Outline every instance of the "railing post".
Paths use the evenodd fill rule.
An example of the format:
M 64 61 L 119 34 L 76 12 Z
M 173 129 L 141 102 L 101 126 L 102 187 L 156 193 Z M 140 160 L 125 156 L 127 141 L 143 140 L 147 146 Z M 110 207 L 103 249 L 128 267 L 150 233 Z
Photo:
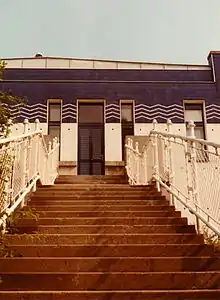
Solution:
M 147 163 L 147 151 L 145 147 L 144 148 L 143 156 L 144 164 L 144 179 L 143 184 L 146 185 L 148 184 L 148 178 Z
M 34 144 L 36 148 L 35 151 L 35 161 L 34 165 L 35 175 L 38 175 L 38 170 L 39 154 L 39 141 L 38 136 L 35 135 L 34 137 L 36 140 L 35 144 Z M 35 125 L 34 130 L 35 132 L 39 131 L 39 123 L 40 125 L 39 119 L 36 119 L 35 121 Z M 36 181 L 32 189 L 32 192 L 36 192 L 37 185 Z
M 132 179 L 130 183 L 131 184 L 133 185 L 134 181 L 133 183 L 134 179 L 134 155 L 133 148 L 134 150 L 133 145 L 133 141 L 134 140 L 130 139 L 130 151 L 129 151 L 130 153 L 129 158 L 130 156 L 129 161 L 130 159 L 130 165 L 131 167 L 130 172 Z
M 126 153 L 125 152 L 126 156 L 126 166 L 127 172 L 129 179 L 129 184 L 132 184 L 130 176 L 130 170 L 131 166 L 130 168 L 131 164 L 130 164 L 131 162 L 130 157 L 131 153 L 130 155 L 131 151 L 130 152 L 131 143 L 131 138 L 127 138 L 127 142 Z
M 154 137 L 153 140 L 154 156 L 154 161 L 153 174 L 157 179 L 158 175 L 159 168 L 158 153 L 158 143 L 157 139 L 158 137 L 156 133 L 155 132 L 157 128 L 156 129 L 157 124 L 157 120 L 155 118 L 153 121 L 153 133 Z M 160 184 L 156 179 L 156 187 L 159 192 L 160 190 Z
M 10 129 L 13 124 L 13 122 L 10 118 L 7 123 L 7 130 L 8 132 L 7 137 L 10 137 L 12 133 L 11 129 Z
M 171 138 L 168 137 L 168 146 L 169 164 L 169 183 L 171 188 L 171 190 L 174 185 L 175 187 L 175 182 L 174 163 L 173 152 Z M 169 118 L 167 121 L 167 130 L 169 134 L 172 134 L 172 122 Z M 174 195 L 171 194 L 171 204 L 174 205 L 175 205 L 175 199 Z
M 35 122 L 35 131 L 39 131 L 39 127 L 40 123 L 39 119 L 36 119 Z
M 21 174 L 22 178 L 21 177 L 22 185 L 22 190 L 24 190 L 26 186 L 26 181 L 28 169 L 27 171 L 27 164 L 28 146 L 28 140 L 26 139 L 24 139 L 23 144 L 23 148 L 24 146 L 22 153 L 23 151 L 22 160 L 22 170 Z M 26 134 L 28 133 L 28 129 L 29 123 L 28 119 L 25 119 L 23 125 L 24 123 L 24 129 L 23 133 Z M 21 207 L 25 206 L 24 205 L 24 198 L 21 203 Z
M 191 170 L 191 182 L 190 186 L 192 186 L 187 188 L 190 189 L 191 189 L 191 193 L 188 193 L 192 195 L 191 199 L 196 210 L 196 212 L 198 208 L 197 205 L 199 204 L 198 201 L 198 179 L 197 164 L 197 160 L 196 145 L 195 141 L 191 141 L 191 146 L 189 149 L 190 153 L 189 154 L 190 158 Z M 192 138 L 196 138 L 195 135 L 195 125 L 193 121 L 189 121 L 188 125 L 189 127 L 190 137 Z M 197 216 L 196 218 L 196 222 L 197 232 L 199 232 L 200 231 L 199 220 Z
M 23 125 L 24 123 L 24 128 L 23 133 L 26 134 L 28 133 L 28 129 L 29 123 L 28 119 L 25 119 Z
M 140 183 L 140 160 L 139 153 L 140 155 L 139 150 L 139 146 L 138 142 L 135 142 L 135 159 L 136 169 L 135 167 L 136 171 L 136 184 L 139 185 Z
M 55 155 L 54 153 L 52 157 L 51 160 L 51 172 L 53 173 L 53 177 L 51 178 L 55 178 L 54 177 L 57 173 L 57 171 L 59 170 L 55 169 L 55 163 L 56 157 L 54 155 Z M 52 149 L 55 149 L 56 148 L 58 143 L 57 141 L 57 137 L 56 136 L 53 140 L 52 145 Z

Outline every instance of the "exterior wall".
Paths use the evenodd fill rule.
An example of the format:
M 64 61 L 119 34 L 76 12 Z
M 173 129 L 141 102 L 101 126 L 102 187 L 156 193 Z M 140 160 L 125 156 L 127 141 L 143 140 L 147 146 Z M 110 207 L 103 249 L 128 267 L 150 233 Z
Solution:
M 159 130 L 166 131 L 166 119 L 171 119 L 173 123 L 173 132 L 182 135 L 186 135 L 186 128 L 184 122 L 184 100 L 203 100 L 205 104 L 206 135 L 209 140 L 220 143 L 220 89 L 220 53 L 211 53 L 208 59 L 210 65 L 204 66 L 173 65 L 127 62 L 116 62 L 97 60 L 60 59 L 52 58 L 6 60 L 8 67 L 5 72 L 4 79 L 0 84 L 0 89 L 11 90 L 18 96 L 26 96 L 28 100 L 28 106 L 20 108 L 18 123 L 13 126 L 13 134 L 19 134 L 23 133 L 23 127 L 20 123 L 27 117 L 32 123 L 37 117 L 40 121 L 43 133 L 47 135 L 47 99 L 62 99 L 63 103 L 62 110 L 61 141 L 61 161 L 65 164 L 71 164 L 72 172 L 76 172 L 77 154 L 77 99 L 105 99 L 105 158 L 109 173 L 112 167 L 120 168 L 122 159 L 121 146 L 120 100 L 134 100 L 134 127 L 135 135 L 147 135 L 152 128 L 152 120 L 157 118 Z M 30 130 L 34 129 L 34 124 L 30 124 Z

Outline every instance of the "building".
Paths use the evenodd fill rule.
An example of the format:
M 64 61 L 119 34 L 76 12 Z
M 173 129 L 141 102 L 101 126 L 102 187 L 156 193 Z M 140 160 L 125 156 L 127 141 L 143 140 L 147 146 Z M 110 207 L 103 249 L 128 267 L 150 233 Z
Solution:
M 48 57 L 38 56 L 31 58 L 22 58 L 2 59 L 8 64 L 3 80 L 0 84 L 0 89 L 12 89 L 14 94 L 28 97 L 28 106 L 21 107 L 17 122 L 13 127 L 13 134 L 21 134 L 23 130 L 22 121 L 27 117 L 30 122 L 30 130 L 32 130 L 36 117 L 40 120 L 40 127 L 43 133 L 58 136 L 60 140 L 60 164 L 62 172 L 74 174 L 114 174 L 122 172 L 123 168 L 124 146 L 124 136 L 129 135 L 147 135 L 152 128 L 152 120 L 157 118 L 159 130 L 166 130 L 165 122 L 169 119 L 174 123 L 173 132 L 182 135 L 187 135 L 187 122 L 193 119 L 196 123 L 196 136 L 220 143 L 220 52 L 210 52 L 207 65 L 192 65 L 112 61 Z

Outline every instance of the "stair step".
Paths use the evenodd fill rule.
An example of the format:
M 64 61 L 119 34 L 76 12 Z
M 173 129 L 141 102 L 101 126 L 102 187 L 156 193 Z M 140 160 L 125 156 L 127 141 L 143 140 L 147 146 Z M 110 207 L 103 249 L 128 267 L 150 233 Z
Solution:
M 20 274 L 28 272 L 53 272 L 57 273 L 62 272 L 132 272 L 164 272 L 169 271 L 169 272 L 192 271 L 218 271 L 220 268 L 220 257 L 165 257 L 153 257 L 149 258 L 141 257 L 91 257 L 75 258 L 63 257 L 57 258 L 51 257 L 41 258 L 37 257 L 33 258 L 21 257 L 23 258 L 4 258 L 0 259 L 0 273 L 11 272 L 19 272 Z
M 139 195 L 145 195 L 152 194 L 156 196 L 158 195 L 159 196 L 162 194 L 161 193 L 154 190 L 150 190 L 128 189 L 92 189 L 90 188 L 81 190 L 71 189 L 65 189 L 65 186 L 62 190 L 58 189 L 50 189 L 46 190 L 40 189 L 35 192 L 35 195 L 40 195 L 49 194 L 54 195 L 58 192 L 61 194 L 68 194 L 72 195 L 77 194 L 89 194 L 93 195 L 93 194 L 97 195 L 102 194 L 119 195 L 123 194 L 125 195 L 130 194 Z
M 53 244 L 57 245 L 64 244 L 124 244 L 178 244 L 180 243 L 185 244 L 198 244 L 203 243 L 203 236 L 194 234 L 130 234 L 109 234 L 91 234 L 90 235 L 84 234 L 44 234 L 22 235 L 16 234 L 17 235 L 10 234 L 5 236 L 5 242 L 11 244 L 28 244 L 39 244 L 37 245 L 46 244 Z
M 94 199 L 78 200 L 70 200 L 58 199 L 50 200 L 46 199 L 42 200 L 41 198 L 37 199 L 32 198 L 30 202 L 30 205 L 81 205 L 97 205 L 95 206 L 104 205 L 127 205 L 132 206 L 139 205 L 143 205 L 150 206 L 148 205 L 154 206 L 155 204 L 155 208 L 158 205 L 168 205 L 169 203 L 168 201 L 162 200 L 128 200 L 120 199 L 122 200 L 114 199 L 116 200 L 111 199 L 107 200 Z
M 36 233 L 59 234 L 78 233 L 85 234 L 100 233 L 98 234 L 105 233 L 113 233 L 111 234 L 118 233 L 196 233 L 195 226 L 191 225 L 153 225 L 155 226 L 147 225 L 106 225 L 77 225 L 73 226 L 67 225 L 51 225 L 29 226 L 21 225 L 17 227 L 19 233 L 31 233 L 38 232 Z
M 148 291 L 144 290 L 138 291 L 132 291 L 128 290 L 120 291 L 116 290 L 106 291 L 42 291 L 16 291 L 0 292 L 0 300 L 109 300 L 162 300 L 219 300 L 220 289 L 212 289 L 214 290 L 203 289 L 195 290 L 197 289 L 189 290 L 169 290 L 154 290 Z
M 187 218 L 173 217 L 135 217 L 131 217 L 89 217 L 85 218 L 77 217 L 73 218 L 73 217 L 69 218 L 41 217 L 37 220 L 33 219 L 21 219 L 17 221 L 18 225 L 22 224 L 23 225 L 36 225 L 34 226 L 41 225 L 167 225 L 171 224 L 176 225 L 187 225 Z
M 19 244 L 15 245 L 10 245 L 9 249 L 16 251 L 17 255 L 28 257 L 52 257 L 98 257 L 96 256 L 104 257 L 151 257 L 190 256 L 215 256 L 213 250 L 213 246 L 209 245 L 193 244 L 156 244 L 152 245 L 146 244 L 134 244 L 122 245 L 118 244 L 108 245 L 97 244 L 91 245 L 87 244 L 81 245 L 70 244 L 54 245 L 53 244 L 41 245 L 34 244 L 32 245 L 26 245 Z M 216 257 L 220 255 L 216 255 Z
M 150 190 L 157 192 L 157 189 L 153 186 L 133 186 L 118 184 L 104 184 L 98 185 L 92 184 L 94 185 L 88 184 L 55 184 L 57 185 L 47 186 L 49 187 L 42 186 L 37 189 L 37 191 L 55 191 L 59 190 L 60 191 L 67 190 L 76 191 L 91 190 L 95 190 L 99 191 L 102 190 L 115 191 L 119 190 L 132 191 L 152 191 Z
M 172 289 L 170 290 L 179 289 L 203 289 L 204 285 L 208 289 L 220 289 L 220 272 L 216 271 L 209 271 L 205 272 L 123 272 L 125 273 L 117 272 L 66 272 L 57 272 L 59 273 L 51 272 L 27 272 L 26 274 L 18 272 L 19 273 L 7 272 L 1 273 L 1 290 L 14 290 L 12 291 L 21 290 L 38 290 L 40 291 L 53 289 L 58 291 L 73 290 L 125 290 L 129 287 L 130 290 L 156 290 Z
M 99 210 L 93 211 L 70 211 L 66 210 L 60 211 L 53 211 L 45 210 L 41 211 L 37 210 L 40 216 L 47 217 L 52 217 L 57 218 L 61 217 L 64 218 L 73 217 L 71 218 L 79 217 L 83 218 L 92 217 L 106 217 L 104 218 L 113 217 L 122 217 L 120 218 L 127 217 L 167 217 L 171 216 L 176 217 L 180 217 L 181 213 L 177 211 L 149 211 L 118 211 L 97 211 Z
M 71 195 L 69 193 L 65 194 L 57 193 L 53 195 L 49 194 L 48 195 L 44 194 L 43 194 L 39 196 L 37 194 L 33 196 L 33 199 L 46 199 L 50 200 L 57 199 L 76 200 L 80 198 L 85 200 L 89 199 L 94 200 L 92 199 L 108 200 L 106 199 L 112 200 L 110 199 L 117 200 L 122 200 L 126 198 L 126 200 L 165 200 L 165 198 L 164 196 L 160 196 L 152 195 L 153 196 L 145 195 L 136 195 L 132 193 L 126 194 L 128 195 L 124 195 L 112 194 L 106 195 L 102 193 L 93 195 L 88 193 L 87 195 L 83 194 L 79 194 L 73 193 L 75 194 Z
M 164 205 L 156 205 L 158 206 L 152 205 L 144 205 L 146 204 L 140 205 L 117 205 L 113 204 L 107 205 L 109 204 L 91 205 L 73 205 L 49 204 L 48 203 L 44 205 L 40 205 L 36 203 L 35 205 L 32 204 L 31 206 L 40 211 L 47 211 L 45 210 L 52 211 L 97 211 L 95 212 L 102 211 L 110 212 L 113 211 L 164 211 L 173 211 L 175 210 L 174 206 Z

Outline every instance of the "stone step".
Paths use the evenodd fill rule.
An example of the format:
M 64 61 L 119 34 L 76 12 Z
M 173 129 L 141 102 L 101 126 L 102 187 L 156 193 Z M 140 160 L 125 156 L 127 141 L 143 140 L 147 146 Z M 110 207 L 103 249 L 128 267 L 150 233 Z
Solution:
M 44 199 L 45 200 L 39 199 L 36 200 L 32 198 L 28 205 L 91 205 L 97 205 L 95 206 L 102 205 L 126 205 L 130 206 L 141 205 L 150 206 L 165 205 L 169 205 L 169 202 L 166 200 L 127 200 L 122 199 L 120 200 L 116 199 L 112 200 L 113 199 L 107 200 L 103 200 L 97 199 L 99 200 L 94 199 L 78 200 L 65 200 L 61 199 L 55 200 L 57 199 L 52 200 Z
M 69 190 L 79 191 L 88 190 L 98 190 L 96 191 L 104 190 L 115 191 L 113 190 L 137 191 L 147 191 L 151 190 L 157 192 L 157 190 L 154 185 L 144 186 L 132 186 L 121 184 L 102 184 L 98 185 L 84 184 L 55 184 L 57 185 L 47 186 L 48 187 L 42 186 L 38 187 L 38 191 L 54 191 L 60 190 L 58 191 Z
M 128 181 L 126 176 L 122 175 L 59 175 L 55 182 L 56 183 L 62 180 L 64 180 L 76 182 L 88 182 L 101 181 L 101 182 L 105 181 L 109 181 L 114 180 L 117 182 L 117 180 L 125 181 L 128 185 Z
M 214 253 L 214 249 L 212 245 L 192 244 L 161 244 L 129 244 L 125 245 L 117 244 L 107 245 L 97 244 L 91 245 L 87 244 L 79 245 L 73 244 L 53 245 L 55 244 L 39 245 L 35 244 L 31 245 L 24 245 L 20 244 L 14 245 L 10 245 L 9 249 L 16 252 L 17 256 L 32 257 L 99 257 L 166 257 L 193 256 L 214 256 L 218 257 L 220 254 Z
M 174 206 L 164 205 L 145 205 L 147 204 L 139 205 L 118 205 L 112 204 L 110 205 L 106 204 L 94 205 L 96 204 L 86 205 L 67 205 L 53 204 L 49 204 L 41 205 L 37 203 L 33 204 L 34 203 L 29 203 L 31 204 L 30 206 L 35 208 L 36 210 L 41 211 L 47 211 L 45 210 L 52 211 L 103 211 L 109 212 L 114 211 L 168 211 L 172 212 L 176 210 Z
M 6 292 L 4 291 L 0 292 L 0 300 L 109 300 L 173 300 L 219 300 L 220 289 L 212 289 L 214 290 L 202 289 L 197 290 L 193 289 L 191 290 L 151 290 L 131 291 L 127 290 L 123 291 L 116 290 L 106 291 L 45 291 L 10 291 Z
M 89 184 L 100 184 L 98 185 L 105 184 L 115 184 L 128 185 L 128 181 L 126 179 L 118 177 L 112 178 L 114 177 L 108 177 L 110 178 L 104 177 L 94 178 L 90 177 L 86 178 L 87 177 L 75 178 L 71 178 L 65 177 L 67 178 L 63 178 L 59 177 L 61 178 L 56 179 L 55 183 L 56 185 L 63 184 Z
M 158 192 L 150 191 L 124 191 L 123 190 L 113 191 L 108 190 L 104 191 L 94 191 L 96 190 L 88 191 L 89 190 L 81 191 L 68 190 L 62 191 L 58 191 L 52 190 L 54 191 L 46 191 L 48 192 L 41 191 L 37 191 L 34 195 L 34 197 L 39 197 L 44 196 L 42 197 L 51 196 L 57 196 L 58 192 L 60 196 L 74 197 L 77 196 L 91 196 L 89 197 L 96 196 L 100 196 L 104 195 L 105 197 L 110 196 L 114 196 L 112 197 L 118 196 L 119 198 L 128 196 L 138 197 L 147 196 L 145 197 L 152 196 L 160 196 L 162 195 Z
M 218 271 L 220 268 L 220 257 L 152 257 L 150 258 L 142 257 L 85 257 L 81 258 L 77 257 L 73 258 L 67 257 L 61 257 L 53 258 L 55 257 L 38 258 L 40 257 L 30 258 L 24 257 L 18 258 L 0 258 L 0 273 L 9 272 L 19 272 L 20 274 L 28 272 L 53 272 L 57 273 L 62 272 L 132 272 L 161 272 L 204 271 Z
M 180 217 L 181 213 L 177 211 L 165 211 L 161 210 L 157 211 L 141 211 L 143 210 L 137 211 L 128 211 L 124 210 L 123 212 L 122 210 L 116 211 L 118 210 L 112 211 L 99 210 L 93 211 L 82 211 L 84 210 L 78 211 L 70 211 L 66 210 L 60 211 L 51 211 L 47 210 L 41 211 L 37 210 L 36 213 L 39 213 L 40 216 L 52 218 L 52 217 L 57 218 L 68 218 L 73 217 L 71 218 L 79 217 L 83 218 L 92 217 L 106 217 L 104 218 L 113 217 L 122 217 L 120 218 L 127 217 L 167 217 L 171 216 L 176 217 Z
M 105 184 L 103 185 L 109 184 L 113 185 L 114 184 L 120 184 L 126 186 L 128 186 L 129 185 L 127 180 L 121 179 L 101 179 L 86 179 L 84 180 L 80 179 L 76 180 L 68 179 L 60 179 L 58 178 L 55 182 L 56 185 L 71 184 L 80 184 L 84 185 L 85 184 L 96 185 L 100 185 Z
M 89 195 L 79 195 L 75 194 L 72 196 L 67 194 L 63 195 L 59 193 L 58 192 L 55 196 L 49 194 L 47 195 L 43 194 L 39 196 L 35 194 L 32 198 L 33 200 L 38 201 L 47 199 L 48 200 L 74 200 L 122 200 L 148 200 L 164 200 L 165 202 L 165 197 L 163 196 L 159 196 L 151 195 L 153 196 L 145 195 L 136 195 L 130 194 L 122 196 L 114 195 L 108 194 L 110 195 L 95 195 L 97 194 L 92 195 L 88 194 Z
M 18 235 L 20 234 L 12 235 L 9 234 L 4 237 L 6 244 L 14 244 L 25 245 L 36 244 L 34 245 L 51 244 L 57 245 L 66 244 L 100 244 L 104 245 L 113 244 L 173 244 L 202 244 L 204 241 L 202 235 L 192 234 L 188 233 L 184 234 L 124 234 L 89 234 L 91 235 L 83 234 L 36 234 Z
M 65 272 L 38 272 L 27 272 L 26 274 L 22 273 L 4 272 L 1 273 L 1 291 L 6 290 L 16 291 L 19 290 L 35 291 L 54 290 L 60 291 L 85 290 L 126 290 L 129 286 L 129 290 L 161 290 L 168 289 L 172 290 L 179 289 L 202 289 L 206 286 L 206 289 L 220 289 L 220 272 L 216 271 L 209 271 L 205 272 L 122 272 Z
M 59 175 L 59 178 L 58 176 L 57 180 L 61 179 L 76 180 L 97 180 L 97 179 L 101 180 L 106 179 L 104 180 L 113 179 L 124 179 L 128 178 L 124 175 Z
M 17 225 L 40 225 L 153 225 L 167 225 L 171 224 L 176 225 L 187 225 L 187 219 L 178 217 L 156 217 L 158 218 L 152 217 L 117 217 L 113 217 L 89 217 L 85 218 L 77 217 L 73 218 L 73 217 L 69 218 L 41 217 L 38 220 L 27 218 L 17 220 Z
M 45 233 L 50 234 L 68 234 L 79 233 L 83 234 L 102 233 L 113 233 L 111 234 L 118 233 L 196 233 L 194 225 L 153 225 L 155 226 L 147 225 L 76 225 L 72 226 L 68 225 L 51 225 L 29 226 L 21 225 L 17 227 L 17 233 L 36 233 L 34 232 L 45 234 Z

